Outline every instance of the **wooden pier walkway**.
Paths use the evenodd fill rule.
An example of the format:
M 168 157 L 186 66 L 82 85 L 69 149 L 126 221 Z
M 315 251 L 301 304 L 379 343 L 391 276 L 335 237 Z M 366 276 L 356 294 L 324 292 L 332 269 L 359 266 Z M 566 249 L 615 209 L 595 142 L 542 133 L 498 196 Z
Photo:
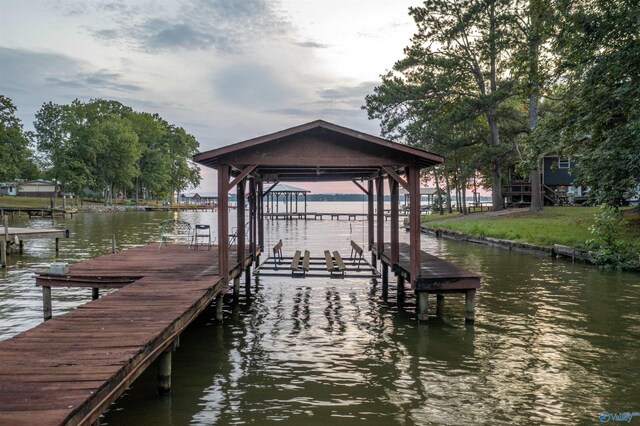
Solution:
M 220 304 L 221 296 L 226 290 L 219 276 L 217 245 L 211 250 L 192 250 L 188 246 L 170 245 L 159 249 L 157 243 L 118 252 L 70 266 L 69 278 L 76 277 L 75 286 L 82 277 L 87 277 L 86 287 L 92 287 L 100 277 L 136 276 L 140 278 L 118 290 L 41 324 L 0 343 L 0 424 L 15 425 L 89 425 L 96 421 L 104 410 L 157 358 L 161 357 L 160 363 L 171 362 L 171 352 L 178 345 L 180 333 L 216 298 Z M 44 276 L 38 279 L 40 286 L 65 286 L 64 280 L 49 280 Z M 246 266 L 232 261 L 231 278 L 237 277 Z
M 346 219 L 350 221 L 353 220 L 367 220 L 368 214 L 366 213 L 355 213 L 333 212 L 272 212 L 268 213 L 264 213 L 264 217 L 279 220 L 323 220 L 326 218 L 333 220 L 342 220 Z M 391 218 L 391 214 L 385 213 L 384 215 L 385 221 Z M 400 217 L 407 217 L 407 214 L 399 214 Z
M 481 282 L 481 276 L 445 260 L 422 251 L 420 251 L 420 275 L 416 280 L 413 289 L 417 292 L 419 309 L 419 320 L 428 320 L 428 294 L 437 294 L 437 311 L 441 314 L 444 307 L 444 295 L 448 293 L 465 293 L 465 322 L 475 322 L 475 299 L 476 289 L 480 288 Z M 388 266 L 398 274 L 398 290 L 400 294 L 404 289 L 404 280 L 412 282 L 410 275 L 410 248 L 408 243 L 399 243 L 399 261 L 396 265 L 391 263 L 391 243 L 385 243 L 383 252 L 379 253 L 374 243 L 371 251 L 383 262 L 383 286 L 388 279 Z
M 6 257 L 11 245 L 16 243 L 19 248 L 19 253 L 23 255 L 24 247 L 24 240 L 46 238 L 55 238 L 55 250 L 57 254 L 59 251 L 59 238 L 69 238 L 69 231 L 62 229 L 47 229 L 21 228 L 4 226 L 0 228 L 0 263 L 3 268 L 7 265 Z

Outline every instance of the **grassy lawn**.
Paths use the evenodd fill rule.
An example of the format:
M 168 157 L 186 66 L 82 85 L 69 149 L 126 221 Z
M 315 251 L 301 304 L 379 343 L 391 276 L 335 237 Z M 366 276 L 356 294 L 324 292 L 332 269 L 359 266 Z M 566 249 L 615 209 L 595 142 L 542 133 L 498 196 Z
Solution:
M 558 244 L 580 247 L 584 247 L 586 240 L 592 238 L 588 228 L 594 221 L 594 214 L 599 211 L 599 207 L 545 207 L 543 211 L 535 213 L 527 212 L 506 216 L 502 216 L 491 218 L 461 220 L 445 223 L 434 223 L 429 226 L 444 228 L 461 232 L 476 236 L 483 236 L 520 241 L 547 246 Z M 637 241 L 640 237 L 640 217 L 627 215 L 629 223 L 623 233 L 623 239 L 630 242 Z

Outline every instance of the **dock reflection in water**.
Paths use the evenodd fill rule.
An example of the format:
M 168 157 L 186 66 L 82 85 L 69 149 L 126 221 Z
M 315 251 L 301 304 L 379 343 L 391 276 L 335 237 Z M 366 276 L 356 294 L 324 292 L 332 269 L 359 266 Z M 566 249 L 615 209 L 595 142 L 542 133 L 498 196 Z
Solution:
M 640 370 L 636 368 L 640 351 L 640 277 L 635 274 L 604 272 L 591 267 L 532 255 L 423 237 L 423 249 L 484 276 L 478 295 L 475 326 L 463 326 L 464 297 L 448 297 L 444 318 L 418 325 L 411 291 L 403 305 L 397 305 L 393 284 L 385 301 L 379 284 L 371 281 L 339 279 L 264 277 L 252 285 L 252 298 L 226 307 L 224 325 L 213 324 L 214 312 L 208 312 L 184 333 L 174 358 L 172 395 L 159 398 L 155 392 L 155 370 L 151 367 L 110 410 L 102 424 L 160 425 L 266 423 L 280 421 L 284 424 L 564 424 L 598 422 L 598 412 L 640 411 Z M 324 249 L 348 250 L 350 238 L 362 243 L 364 222 L 329 221 L 295 222 L 272 221 L 266 224 L 267 247 L 282 237 L 286 254 L 302 248 L 320 255 Z M 63 243 L 61 256 L 82 258 L 100 250 L 114 228 L 126 226 L 128 230 L 116 238 L 123 244 L 137 244 L 125 234 L 137 232 L 151 238 L 161 217 L 146 213 L 142 216 L 104 215 L 89 220 L 80 215 L 63 225 L 79 235 Z M 41 319 L 41 299 L 32 282 L 13 267 L 1 277 L 0 325 L 4 338 Z M 90 294 L 77 295 L 72 291 L 61 296 L 69 299 L 65 305 L 55 300 L 53 306 L 67 309 L 90 299 Z M 215 215 L 184 212 L 186 220 L 215 222 Z M 24 256 L 19 263 L 46 263 L 51 260 Z M 42 249 L 47 257 L 52 250 Z

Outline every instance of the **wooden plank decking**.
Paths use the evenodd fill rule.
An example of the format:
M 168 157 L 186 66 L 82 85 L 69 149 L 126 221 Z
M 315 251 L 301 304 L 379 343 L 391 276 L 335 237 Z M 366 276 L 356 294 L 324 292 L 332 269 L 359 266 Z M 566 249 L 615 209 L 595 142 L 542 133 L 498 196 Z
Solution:
M 383 252 L 378 254 L 375 244 L 372 245 L 372 251 L 383 263 L 394 268 L 398 276 L 398 291 L 400 296 L 404 291 L 404 280 L 410 281 L 412 288 L 417 292 L 418 320 L 427 321 L 429 317 L 428 302 L 429 294 L 437 294 L 437 314 L 441 315 L 444 310 L 444 295 L 448 293 L 465 293 L 465 323 L 471 323 L 475 322 L 475 299 L 476 289 L 480 288 L 481 276 L 445 260 L 429 254 L 420 250 L 420 276 L 416 278 L 410 276 L 410 246 L 406 243 L 399 243 L 399 260 L 397 264 L 391 264 L 391 244 L 385 242 Z M 387 285 L 388 277 L 387 266 L 383 266 L 383 287 Z
M 480 287 L 480 275 L 465 269 L 452 263 L 422 251 L 420 266 L 421 275 L 416 281 L 416 285 L 415 289 L 419 291 L 437 292 L 458 291 L 464 291 L 468 289 L 476 289 Z M 409 274 L 409 244 L 405 243 L 399 243 L 399 271 L 407 281 L 410 279 Z M 383 253 L 379 256 L 374 246 L 373 252 L 386 263 L 390 265 L 391 244 L 385 243 Z
M 70 276 L 94 277 L 141 276 L 138 280 L 106 296 L 88 303 L 0 343 L 0 424 L 27 425 L 91 424 L 164 350 L 171 349 L 183 329 L 217 296 L 223 291 L 217 268 L 217 246 L 210 250 L 191 250 L 186 246 L 170 245 L 159 250 L 156 243 L 104 256 L 71 266 Z M 235 270 L 243 269 L 236 264 Z

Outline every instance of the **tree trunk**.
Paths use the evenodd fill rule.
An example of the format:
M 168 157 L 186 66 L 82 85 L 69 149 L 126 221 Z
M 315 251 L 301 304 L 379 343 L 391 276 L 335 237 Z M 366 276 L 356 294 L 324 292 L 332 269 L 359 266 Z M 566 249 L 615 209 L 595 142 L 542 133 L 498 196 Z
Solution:
M 532 1 L 530 3 L 530 16 L 531 22 L 529 38 L 529 78 L 531 85 L 529 96 L 528 127 L 529 133 L 533 138 L 535 126 L 537 126 L 540 94 L 539 57 L 539 50 L 540 38 L 538 32 L 540 23 L 535 8 L 541 6 Z M 530 173 L 531 193 L 531 198 L 530 211 L 539 211 L 543 209 L 542 192 L 540 177 L 539 160 L 536 155 L 535 161 L 535 165 Z
M 461 187 L 462 193 L 462 213 L 465 215 L 469 214 L 468 213 L 466 202 L 466 185 L 467 183 L 465 178 L 464 181 Z
M 445 181 L 446 195 L 447 193 L 446 202 L 446 207 L 449 214 L 453 213 L 452 212 L 451 194 L 450 183 L 449 175 L 446 167 L 445 165 L 444 172 Z
M 442 193 L 440 189 L 439 182 L 438 174 L 436 169 L 434 166 L 434 171 L 435 181 L 437 192 L 437 204 L 440 216 L 444 214 L 443 210 Z

